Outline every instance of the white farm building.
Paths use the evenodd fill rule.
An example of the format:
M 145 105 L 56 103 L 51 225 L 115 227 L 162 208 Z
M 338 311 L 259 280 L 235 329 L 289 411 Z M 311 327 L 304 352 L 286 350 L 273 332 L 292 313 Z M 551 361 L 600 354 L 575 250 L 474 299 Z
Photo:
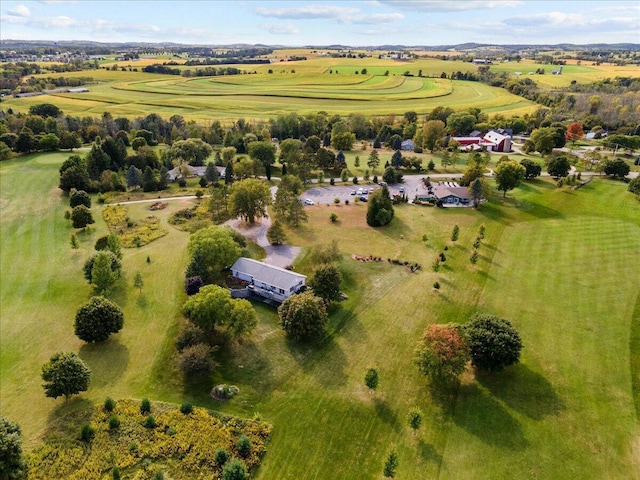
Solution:
M 247 288 L 256 294 L 265 298 L 274 300 L 278 302 L 282 302 L 290 296 L 298 292 L 305 286 L 306 276 L 294 272 L 245 257 L 240 257 L 231 268 L 232 276 L 249 283 Z

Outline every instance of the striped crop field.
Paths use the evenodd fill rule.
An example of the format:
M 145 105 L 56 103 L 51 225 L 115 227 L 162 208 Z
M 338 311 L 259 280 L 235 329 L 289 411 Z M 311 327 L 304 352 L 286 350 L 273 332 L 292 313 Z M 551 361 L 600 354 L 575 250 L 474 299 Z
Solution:
M 67 114 L 82 116 L 98 116 L 107 111 L 114 116 L 136 117 L 156 113 L 167 116 L 178 114 L 189 120 L 202 121 L 213 118 L 220 119 L 244 118 L 249 119 L 266 119 L 292 112 L 303 114 L 325 111 L 331 114 L 347 115 L 354 112 L 370 115 L 402 114 L 409 110 L 423 115 L 438 106 L 450 106 L 455 109 L 478 107 L 489 113 L 520 114 L 535 109 L 534 104 L 500 89 L 475 82 L 453 81 L 447 79 L 387 74 L 327 73 L 333 69 L 308 67 L 269 74 L 262 65 L 257 74 L 192 78 L 135 72 L 99 71 L 91 72 L 97 83 L 88 86 L 89 92 L 72 94 L 68 93 L 22 98 L 8 98 L 4 107 L 25 113 L 32 105 L 47 102 L 56 104 Z

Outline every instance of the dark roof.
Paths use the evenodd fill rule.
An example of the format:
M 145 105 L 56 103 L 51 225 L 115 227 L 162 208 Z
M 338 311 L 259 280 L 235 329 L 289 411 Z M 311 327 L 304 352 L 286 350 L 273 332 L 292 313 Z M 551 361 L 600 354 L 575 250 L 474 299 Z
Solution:
M 444 198 L 448 196 L 455 196 L 464 199 L 471 199 L 467 187 L 454 187 L 443 185 L 435 185 L 433 188 L 434 195 L 439 199 Z

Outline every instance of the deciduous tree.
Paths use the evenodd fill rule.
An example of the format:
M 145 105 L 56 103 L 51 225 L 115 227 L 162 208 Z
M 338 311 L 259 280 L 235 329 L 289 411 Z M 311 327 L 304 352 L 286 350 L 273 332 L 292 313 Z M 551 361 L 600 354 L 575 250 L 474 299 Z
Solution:
M 195 345 L 187 346 L 181 350 L 178 356 L 178 366 L 182 373 L 187 379 L 192 381 L 208 377 L 211 373 L 215 365 L 211 355 L 213 350 L 209 345 L 202 343 L 196 343 Z
M 5 480 L 19 480 L 25 478 L 26 470 L 26 466 L 22 454 L 22 445 L 21 430 L 18 424 L 10 421 L 7 417 L 0 416 L 0 479 Z
M 77 190 L 71 194 L 70 199 L 70 207 L 73 208 L 79 205 L 83 205 L 87 207 L 87 208 L 91 208 L 91 199 L 89 195 L 85 191 L 81 190 Z
M 278 309 L 278 313 L 280 320 L 280 324 L 288 336 L 296 340 L 302 340 L 318 338 L 322 336 L 328 319 L 327 313 L 322 299 L 315 296 L 310 290 L 303 293 L 292 295 L 283 302 Z
M 540 176 L 542 170 L 540 165 L 532 160 L 528 159 L 524 159 L 519 162 L 525 169 L 525 179 L 533 179 Z
M 584 131 L 582 125 L 578 122 L 574 122 L 567 126 L 566 137 L 567 140 L 575 142 L 583 138 L 584 136 Z
M 621 179 L 628 175 L 630 171 L 630 166 L 623 160 L 619 158 L 614 159 L 606 161 L 604 165 L 604 170 L 603 170 L 606 175 Z
M 43 385 L 46 396 L 54 399 L 63 395 L 67 401 L 70 396 L 87 390 L 89 386 L 91 377 L 91 371 L 89 368 L 76 353 L 70 352 L 65 353 L 61 352 L 55 354 L 50 358 L 49 362 L 43 365 L 41 376 L 45 383 Z
M 561 177 L 565 177 L 569 174 L 571 166 L 569 160 L 564 156 L 557 156 L 550 159 L 547 166 L 547 172 L 556 179 Z
M 236 183 L 232 186 L 229 202 L 230 209 L 233 216 L 239 216 L 251 224 L 255 223 L 256 217 L 267 217 L 266 207 L 271 203 L 271 194 L 267 185 L 259 179 L 247 179 Z
M 433 153 L 446 133 L 444 121 L 443 123 L 441 120 L 430 120 L 425 123 L 423 130 L 423 148 L 430 150 L 431 153 Z
M 498 371 L 519 362 L 520 354 L 523 345 L 519 334 L 509 321 L 489 314 L 477 314 L 462 329 L 470 349 L 471 362 L 473 366 L 483 370 Z
M 506 196 L 507 191 L 516 188 L 525 177 L 526 168 L 514 161 L 507 161 L 499 164 L 496 168 L 495 173 L 496 185 L 498 189 L 503 192 L 503 197 Z
M 326 304 L 339 300 L 341 293 L 340 289 L 342 281 L 342 276 L 340 272 L 334 264 L 330 263 L 331 264 L 323 264 L 316 268 L 308 282 L 308 286 L 312 289 L 315 295 L 323 299 Z
M 459 375 L 464 372 L 466 364 L 470 357 L 469 347 L 458 326 L 450 324 L 444 325 L 432 324 L 425 331 L 416 349 L 416 363 L 420 371 L 435 382 L 442 383 L 447 383 L 457 379 Z
M 531 141 L 535 150 L 544 155 L 551 153 L 556 143 L 556 139 L 555 138 L 557 133 L 554 127 L 546 127 L 544 128 L 540 128 L 533 131 L 530 138 Z
M 101 296 L 97 296 L 92 298 L 89 302 L 80 307 L 76 315 L 75 322 L 75 334 L 82 340 L 89 343 L 100 342 L 106 341 L 111 334 L 119 332 L 122 328 L 124 323 L 124 315 L 122 309 L 115 303 Z
M 213 283 L 223 268 L 232 265 L 241 253 L 241 248 L 235 240 L 232 232 L 228 228 L 216 226 L 201 229 L 191 235 L 190 239 L 187 246 L 191 259 L 187 271 L 187 277 L 200 276 L 205 283 Z
M 86 228 L 87 225 L 95 223 L 92 215 L 90 209 L 83 205 L 78 205 L 72 209 L 71 217 L 73 228 Z

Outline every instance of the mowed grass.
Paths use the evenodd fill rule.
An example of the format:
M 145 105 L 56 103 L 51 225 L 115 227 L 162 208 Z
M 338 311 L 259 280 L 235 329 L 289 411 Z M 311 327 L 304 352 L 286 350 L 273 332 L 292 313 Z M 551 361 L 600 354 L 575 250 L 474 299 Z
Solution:
M 125 249 L 123 263 L 125 288 L 118 289 L 112 297 L 125 311 L 124 330 L 102 345 L 84 345 L 74 334 L 74 320 L 77 309 L 89 298 L 91 291 L 82 274 L 82 264 L 92 252 L 96 239 L 107 232 L 98 205 L 92 208 L 96 223 L 88 233 L 78 233 L 81 248 L 74 252 L 70 247 L 70 234 L 73 230 L 63 216 L 69 201 L 57 190 L 59 165 L 69 154 L 56 153 L 21 158 L 0 164 L 1 198 L 1 246 L 0 301 L 1 323 L 0 348 L 0 410 L 21 425 L 28 444 L 43 430 L 49 420 L 71 409 L 80 408 L 86 401 L 99 402 L 108 395 L 117 398 L 145 396 L 179 402 L 182 398 L 181 383 L 172 372 L 173 364 L 168 358 L 173 352 L 172 339 L 179 311 L 176 295 L 181 294 L 187 234 L 176 230 L 166 224 L 166 217 L 179 203 L 173 201 L 168 209 L 154 214 L 162 217 L 164 226 L 171 232 L 159 242 L 137 249 Z M 56 351 L 76 351 L 88 363 L 94 373 L 90 392 L 68 402 L 46 398 L 41 386 L 40 368 Z M 141 272 L 145 285 L 141 293 L 131 287 L 136 270 Z M 133 219 L 149 215 L 142 205 L 129 210 Z M 152 263 L 145 262 L 148 254 Z
M 640 466 L 637 447 L 640 439 L 632 391 L 632 375 L 629 346 L 630 324 L 640 320 L 632 315 L 640 290 L 640 226 L 616 218 L 585 216 L 520 223 L 506 228 L 498 245 L 478 308 L 511 319 L 521 333 L 525 347 L 521 364 L 502 375 L 480 375 L 476 381 L 467 378 L 458 395 L 444 459 L 447 478 L 636 478 Z
M 175 231 L 141 249 L 124 251 L 129 288 L 113 297 L 125 307 L 125 328 L 104 345 L 87 348 L 72 335 L 75 310 L 90 294 L 80 268 L 104 227 L 99 219 L 91 239 L 84 238 L 80 253 L 69 248 L 69 228 L 63 216 L 67 201 L 57 194 L 57 169 L 65 154 L 48 154 L 0 163 L 2 230 L 0 372 L 2 413 L 21 423 L 29 446 L 51 418 L 107 397 L 142 397 L 175 402 L 184 400 L 247 418 L 255 413 L 274 426 L 273 437 L 257 477 L 265 480 L 285 478 L 322 479 L 380 478 L 386 450 L 394 445 L 400 456 L 399 478 L 633 478 L 638 468 L 632 449 L 638 442 L 631 377 L 640 360 L 638 313 L 640 309 L 639 281 L 640 205 L 620 183 L 597 179 L 580 190 L 556 189 L 552 180 L 535 180 L 510 193 L 505 200 L 496 194 L 478 210 L 399 206 L 392 225 L 374 230 L 365 225 L 366 204 L 308 207 L 309 223 L 288 232 L 290 244 L 306 247 L 295 269 L 309 274 L 313 266 L 308 248 L 337 239 L 344 258 L 339 262 L 349 299 L 333 308 L 327 338 L 317 344 L 301 345 L 285 339 L 272 308 L 256 304 L 261 322 L 253 336 L 241 342 L 221 345 L 218 355 L 219 366 L 210 382 L 184 388 L 171 359 L 181 303 L 187 234 Z M 474 379 L 469 371 L 460 390 L 434 396 L 413 364 L 413 349 L 424 328 L 431 323 L 464 322 L 476 311 L 488 311 L 512 319 L 526 342 L 521 364 L 501 374 Z M 57 350 L 78 350 L 95 371 L 91 390 L 67 404 L 43 397 L 39 367 Z M 421 263 L 423 269 L 413 274 L 401 266 L 354 261 L 351 254 L 372 255 Z M 239 385 L 241 395 L 224 404 L 208 397 L 212 385 L 224 382 Z M 481 223 L 488 228 L 477 266 L 470 265 L 471 245 Z M 416 405 L 425 413 L 422 427 L 414 437 L 406 424 L 406 414 Z M 374 395 L 362 383 L 367 367 L 379 367 L 381 383 Z M 447 260 L 439 273 L 431 272 L 431 261 L 448 245 Z M 140 270 L 146 283 L 141 296 L 130 284 L 135 270 Z M 143 203 L 128 208 L 133 219 L 149 214 Z M 460 239 L 454 245 L 448 240 L 454 224 L 460 226 Z M 182 204 L 175 201 L 165 210 L 154 213 L 163 219 Z M 443 287 L 436 293 L 431 286 L 437 279 Z M 329 221 L 330 211 L 339 215 L 336 224 Z

